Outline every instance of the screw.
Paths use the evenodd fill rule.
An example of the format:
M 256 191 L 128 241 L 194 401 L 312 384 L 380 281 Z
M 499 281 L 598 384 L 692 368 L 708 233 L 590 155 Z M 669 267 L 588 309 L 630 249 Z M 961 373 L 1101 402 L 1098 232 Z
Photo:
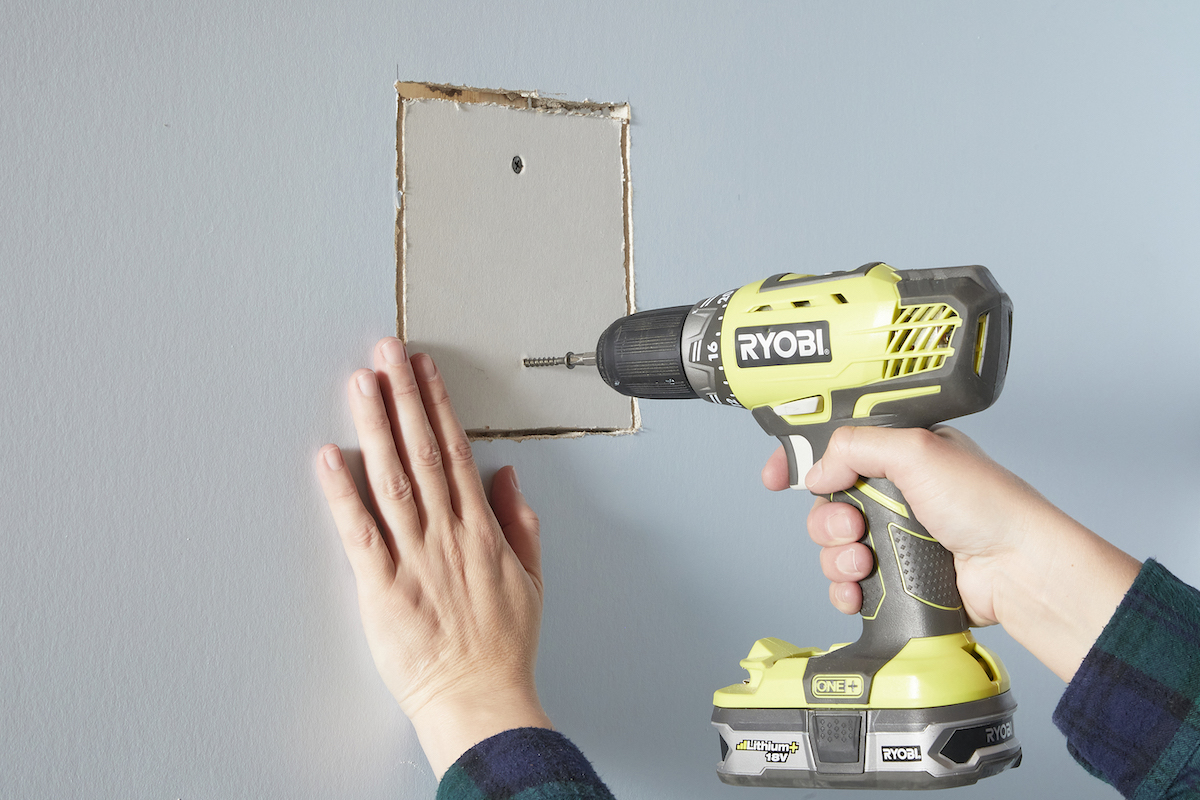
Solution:
M 523 171 L 524 166 L 522 158 L 518 155 L 513 157 L 511 164 L 514 173 L 519 174 Z

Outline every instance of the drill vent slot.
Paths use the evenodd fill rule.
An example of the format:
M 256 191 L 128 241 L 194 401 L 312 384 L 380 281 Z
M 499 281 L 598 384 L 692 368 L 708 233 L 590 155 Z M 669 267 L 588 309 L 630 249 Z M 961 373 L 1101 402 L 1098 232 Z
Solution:
M 798 301 L 793 301 L 791 305 L 795 308 L 803 308 L 811 306 L 811 301 L 807 300 L 802 300 Z
M 985 313 L 979 317 L 976 343 L 975 356 L 975 371 L 977 375 L 981 375 L 982 371 L 985 352 L 985 348 L 988 325 L 989 314 Z
M 772 311 L 773 307 L 770 305 L 762 305 L 751 310 L 751 313 L 767 311 Z
M 951 306 L 941 303 L 900 308 L 895 322 L 889 328 L 888 357 L 884 364 L 884 379 L 897 378 L 938 369 L 943 366 L 947 357 L 953 353 L 950 343 L 954 332 L 962 320 Z

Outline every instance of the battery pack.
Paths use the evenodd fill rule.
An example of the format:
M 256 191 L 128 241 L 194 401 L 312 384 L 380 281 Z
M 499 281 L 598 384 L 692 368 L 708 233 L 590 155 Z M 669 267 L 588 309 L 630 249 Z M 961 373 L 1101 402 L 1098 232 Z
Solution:
M 799 708 L 794 709 L 714 708 L 712 722 L 720 736 L 721 759 L 717 769 L 721 781 L 732 785 L 816 788 L 935 789 L 968 785 L 1020 764 L 1021 750 L 1012 722 L 1016 705 L 1008 692 L 995 697 L 955 705 L 923 709 L 869 709 Z

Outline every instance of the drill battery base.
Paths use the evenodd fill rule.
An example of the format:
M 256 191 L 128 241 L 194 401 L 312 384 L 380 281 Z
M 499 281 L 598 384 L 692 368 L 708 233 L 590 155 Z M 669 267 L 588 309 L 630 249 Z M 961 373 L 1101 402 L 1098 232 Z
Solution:
M 919 790 L 965 786 L 1020 764 L 1021 748 L 1013 733 L 1013 715 L 1016 705 L 1008 692 L 993 698 L 932 709 L 714 709 L 712 721 L 720 736 L 721 758 L 717 771 L 721 781 L 732 785 L 819 788 L 911 789 Z
M 717 769 L 721 781 L 734 785 L 830 788 L 929 789 L 968 785 L 1020 764 L 1021 749 L 1012 724 L 1016 705 L 1009 690 L 1009 676 L 998 658 L 966 632 L 913 639 L 870 676 L 826 671 L 825 662 L 853 648 L 837 644 L 828 651 L 811 648 L 801 649 L 777 639 L 760 640 L 741 663 L 751 678 L 715 692 L 712 722 L 720 737 L 721 759 Z

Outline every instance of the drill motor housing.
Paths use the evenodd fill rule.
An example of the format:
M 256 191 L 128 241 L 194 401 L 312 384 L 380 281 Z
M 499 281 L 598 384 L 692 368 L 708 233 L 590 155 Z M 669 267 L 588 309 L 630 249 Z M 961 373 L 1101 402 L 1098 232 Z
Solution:
M 808 440 L 813 458 L 820 458 L 833 430 L 844 425 L 924 427 L 985 409 L 995 401 L 1004 385 L 1009 353 L 1012 305 L 987 268 L 982 265 L 898 271 L 878 261 L 852 271 L 816 276 L 781 274 L 705 299 L 696 304 L 641 312 L 616 320 L 597 341 L 597 368 L 607 384 L 621 393 L 642 398 L 696 398 L 751 410 L 766 432 L 780 438 L 788 452 L 792 485 L 797 483 L 793 436 Z

